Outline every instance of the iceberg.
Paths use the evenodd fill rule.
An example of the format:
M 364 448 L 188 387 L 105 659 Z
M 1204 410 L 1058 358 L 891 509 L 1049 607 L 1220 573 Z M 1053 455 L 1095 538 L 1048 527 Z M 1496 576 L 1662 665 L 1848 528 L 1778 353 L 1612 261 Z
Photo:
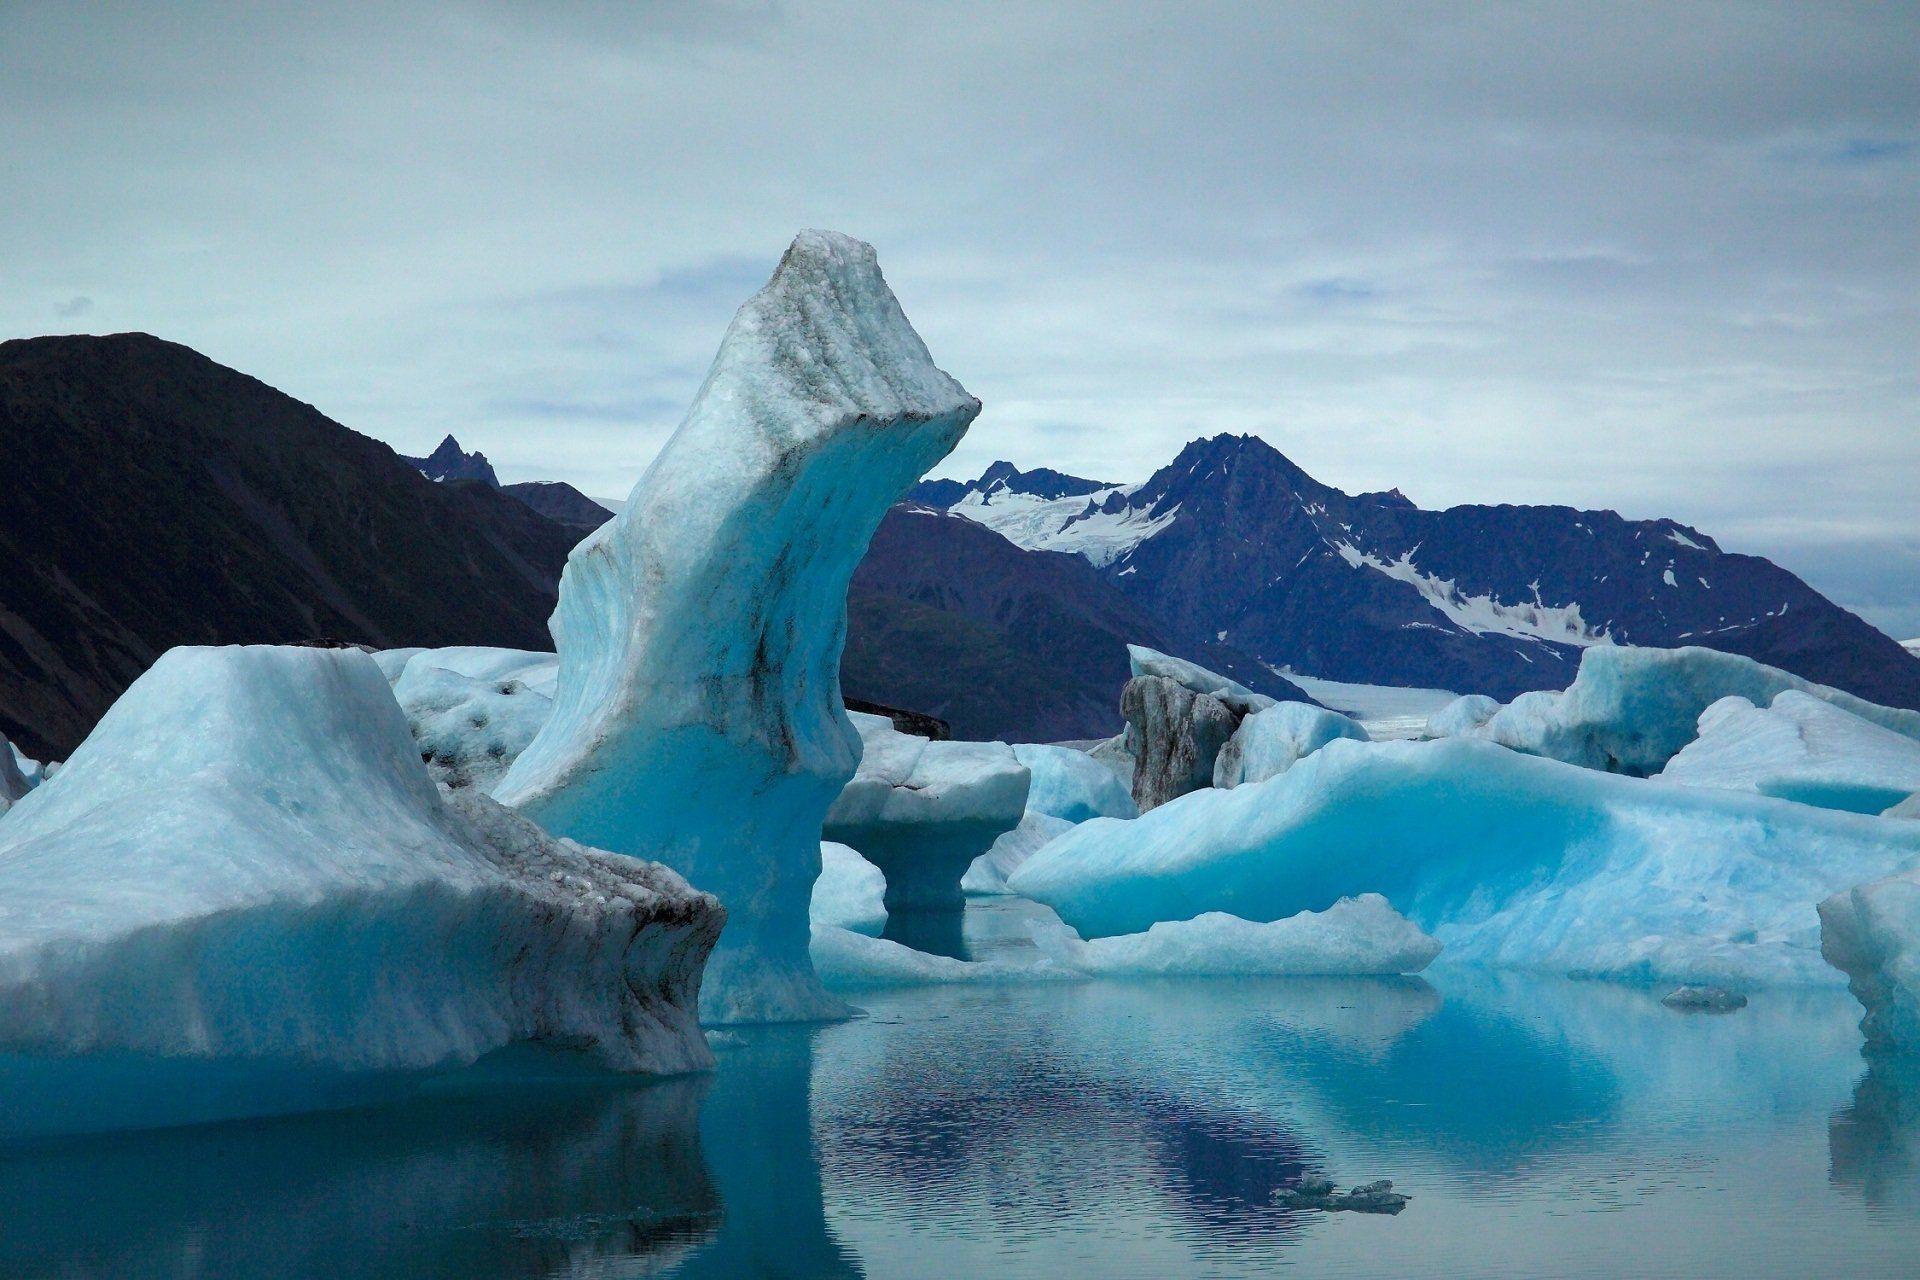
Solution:
M 1169 678 L 1147 674 L 1132 678 L 1122 690 L 1121 709 L 1126 722 L 1124 752 L 1133 763 L 1130 794 L 1143 814 L 1183 795 L 1212 785 L 1217 757 L 1238 728 L 1241 717 L 1225 703 L 1207 693 L 1198 693 Z
M 495 789 L 495 795 L 560 836 L 665 862 L 720 898 L 730 917 L 702 984 L 702 1016 L 712 1023 L 844 1017 L 847 1008 L 818 984 L 809 961 L 809 900 L 820 869 L 821 828 L 828 809 L 855 771 L 861 743 L 841 704 L 839 674 L 849 578 L 885 511 L 911 483 L 956 445 L 980 404 L 934 364 L 885 283 L 870 246 L 830 232 L 804 232 L 794 240 L 768 284 L 738 311 L 689 413 L 638 482 L 621 514 L 585 538 L 569 556 L 552 625 L 559 663 L 552 715 Z
M 11 805 L 26 795 L 32 785 L 23 766 L 33 764 L 20 754 L 7 738 L 0 737 L 0 814 L 7 812 Z
M 831 842 L 821 842 L 822 873 L 815 883 L 810 902 L 810 922 L 813 928 L 836 927 L 871 936 L 878 936 L 883 930 L 888 916 L 884 903 L 885 879 L 879 869 L 848 846 Z
M 1839 892 L 1819 904 L 1822 952 L 1828 961 L 1846 975 L 1850 991 L 1866 1010 L 1860 1025 L 1869 1054 L 1920 1054 L 1920 866 Z
M 1920 739 L 1920 712 L 1883 707 L 1746 658 L 1701 647 L 1670 649 L 1600 646 L 1585 649 L 1576 678 L 1565 691 L 1525 693 L 1468 732 L 1516 750 L 1601 770 L 1646 776 L 1660 771 L 1695 735 L 1700 714 L 1723 697 L 1740 696 L 1757 706 L 1768 705 L 1780 693 L 1793 689 L 1909 738 Z
M 999 836 L 984 854 L 975 859 L 962 878 L 961 889 L 966 895 L 993 896 L 1010 894 L 1006 882 L 1008 876 L 1047 843 L 1074 828 L 1075 823 L 1029 808 L 1015 827 Z
M 489 793 L 543 726 L 551 713 L 552 655 L 546 655 L 545 680 L 526 664 L 473 676 L 438 663 L 443 651 L 428 650 L 415 655 L 405 664 L 392 686 L 423 760 L 436 781 L 451 788 L 471 787 Z
M 1886 809 L 1882 815 L 1889 818 L 1920 819 L 1920 791 Z
M 1429 716 L 1425 722 L 1424 737 L 1437 738 L 1470 735 L 1479 730 L 1502 709 L 1502 704 L 1490 696 L 1479 694 L 1471 694 L 1456 698 Z
M 1920 827 L 1755 796 L 1618 776 L 1522 755 L 1470 738 L 1429 742 L 1332 742 L 1276 778 L 1252 785 L 1186 795 L 1132 822 L 1093 819 L 1047 844 L 1009 878 L 1010 890 L 1050 906 L 1086 937 L 1126 934 L 1216 911 L 1260 922 L 1326 908 L 1342 897 L 1377 891 L 1446 946 L 1449 961 L 1641 981 L 1697 982 L 1731 986 L 1832 982 L 1836 976 L 1820 959 L 1816 903 L 1840 890 L 1920 862 Z
M 172 649 L 126 691 L 56 777 L 24 798 L 0 827 L 0 1079 L 57 1078 L 78 1089 L 90 1069 L 126 1075 L 128 1061 L 156 1063 L 155 1075 L 237 1106 L 224 1082 L 253 1077 L 285 1109 L 303 1109 L 301 1081 L 333 1089 L 342 1075 L 444 1070 L 513 1045 L 565 1047 L 620 1071 L 674 1074 L 711 1064 L 695 1015 L 703 963 L 725 920 L 718 903 L 666 868 L 557 840 L 472 790 L 443 794 L 423 770 L 403 719 L 374 660 L 356 649 L 237 647 Z M 128 1124 L 180 1122 L 154 1087 L 151 1113 Z
M 961 882 L 972 863 L 1022 820 L 1032 775 L 1006 743 L 937 741 L 899 732 L 888 717 L 850 712 L 863 748 L 858 770 L 834 802 L 824 821 L 825 839 L 851 846 L 885 874 L 887 911 L 953 911 L 964 906 Z
M 1882 727 L 1841 708 L 1795 690 L 1785 690 L 1765 709 L 1738 695 L 1716 701 L 1699 717 L 1697 738 L 1679 751 L 1658 776 L 1689 785 L 1748 791 L 1821 807 L 1878 815 L 1920 789 L 1920 742 Z
M 1368 734 L 1358 723 L 1339 713 L 1305 703 L 1284 702 L 1249 715 L 1222 748 L 1215 762 L 1212 786 L 1224 790 L 1276 776 L 1333 740 L 1344 739 L 1368 741 Z
M 1060 968 L 1104 976 L 1341 976 L 1412 974 L 1424 969 L 1441 953 L 1442 945 L 1399 914 L 1377 893 L 1341 899 L 1322 912 L 1305 912 L 1262 924 L 1215 911 L 1187 920 L 1158 922 L 1143 933 L 1082 940 L 1066 925 L 1051 921 L 1033 928 L 1034 941 L 1044 955 Z
M 1031 782 L 1025 807 L 1026 814 L 1041 814 L 1076 824 L 1097 817 L 1134 818 L 1139 812 L 1126 787 L 1109 767 L 1077 748 L 1043 744 L 1017 744 L 1012 749 L 1017 760 L 1031 772 Z
M 1129 644 L 1130 675 L 1134 678 L 1152 676 L 1172 681 L 1193 693 L 1211 697 L 1228 707 L 1239 717 L 1276 705 L 1276 699 L 1252 691 L 1235 681 L 1191 662 L 1141 645 Z

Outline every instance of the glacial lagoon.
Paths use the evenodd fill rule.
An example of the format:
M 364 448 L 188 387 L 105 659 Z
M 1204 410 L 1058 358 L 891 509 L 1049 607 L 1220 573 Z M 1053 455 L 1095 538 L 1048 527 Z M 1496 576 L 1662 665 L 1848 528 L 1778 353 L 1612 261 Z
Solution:
M 1761 993 L 1733 1015 L 1683 1014 L 1661 1007 L 1657 991 L 1454 969 L 1438 964 L 1425 979 L 1221 979 L 1012 983 L 862 991 L 863 1018 L 838 1024 L 715 1033 L 715 1073 L 633 1088 L 598 1079 L 533 1084 L 468 1081 L 389 1107 L 20 1146 L 0 1156 L 0 1274 L 9 1277 L 343 1277 L 1132 1276 L 1894 1276 L 1920 1257 L 1920 1071 L 1870 1067 L 1858 1052 L 1858 1006 L 1841 990 Z M 1386 1177 L 1413 1198 L 1397 1217 L 1277 1208 L 1278 1193 L 1312 1174 L 1346 1185 Z M 1016 950 L 1021 907 L 1005 900 L 970 907 L 967 936 L 975 953 Z

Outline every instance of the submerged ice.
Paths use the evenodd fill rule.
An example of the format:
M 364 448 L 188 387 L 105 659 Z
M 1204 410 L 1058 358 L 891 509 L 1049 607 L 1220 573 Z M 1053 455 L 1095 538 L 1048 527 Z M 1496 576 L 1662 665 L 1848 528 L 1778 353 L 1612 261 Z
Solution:
M 178 1062 L 275 1062 L 338 1073 L 412 1070 L 464 1064 L 513 1043 L 567 1046 L 620 1070 L 674 1073 L 710 1063 L 694 1014 L 703 963 L 724 919 L 716 902 L 664 867 L 551 839 L 529 822 L 468 789 L 446 800 L 422 768 L 404 721 L 373 659 L 356 650 L 256 647 L 171 650 L 127 690 L 59 774 L 8 814 L 0 839 L 0 1056 L 146 1055 Z
M 554 833 L 668 863 L 726 903 L 730 918 L 703 985 L 703 1016 L 715 1022 L 838 1017 L 845 1007 L 819 987 L 808 957 L 808 905 L 820 868 L 821 822 L 859 761 L 859 739 L 841 706 L 838 674 L 848 581 L 884 511 L 962 436 L 980 405 L 934 363 L 885 283 L 870 246 L 833 233 L 805 232 L 795 239 L 769 283 L 738 311 L 689 413 L 638 483 L 621 515 L 581 541 L 569 557 L 552 626 L 560 661 L 552 715 L 495 790 Z

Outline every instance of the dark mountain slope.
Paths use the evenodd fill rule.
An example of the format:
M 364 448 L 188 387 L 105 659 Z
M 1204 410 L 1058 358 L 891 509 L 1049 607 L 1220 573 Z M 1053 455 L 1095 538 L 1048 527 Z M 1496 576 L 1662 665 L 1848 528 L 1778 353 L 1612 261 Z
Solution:
M 500 482 L 484 453 L 464 451 L 455 437 L 449 433 L 431 454 L 423 458 L 402 455 L 402 460 L 412 466 L 430 479 L 438 481 L 468 480 L 481 482 L 493 488 L 501 488 Z
M 178 345 L 140 334 L 33 338 L 0 344 L 0 648 L 0 731 L 38 756 L 65 757 L 123 688 L 169 646 L 336 638 L 382 646 L 471 643 L 545 648 L 557 574 L 576 536 L 483 482 L 430 482 L 388 449 L 259 382 Z
M 550 520 L 584 531 L 591 531 L 612 518 L 613 513 L 565 482 L 535 482 L 512 483 L 501 487 L 501 491 L 515 498 Z
M 841 678 L 849 696 L 920 709 L 949 721 L 956 737 L 1045 741 L 1103 736 L 1119 731 L 1119 693 L 1130 674 L 1126 643 L 1173 651 L 1276 697 L 1309 700 L 1295 687 L 1225 645 L 1177 642 L 1079 557 L 1051 552 L 1030 552 L 969 521 L 925 508 L 901 506 L 888 513 L 852 581 L 849 594 L 849 633 Z

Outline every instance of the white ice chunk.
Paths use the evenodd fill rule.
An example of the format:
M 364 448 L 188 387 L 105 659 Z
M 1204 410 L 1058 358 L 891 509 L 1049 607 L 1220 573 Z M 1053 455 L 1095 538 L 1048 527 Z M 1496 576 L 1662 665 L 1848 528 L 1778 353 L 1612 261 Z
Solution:
M 1503 706 L 1495 699 L 1486 695 L 1472 694 L 1455 699 L 1426 719 L 1425 736 L 1435 738 L 1470 735 L 1482 728 Z
M 1022 819 L 1032 775 L 1006 743 L 937 741 L 899 732 L 886 716 L 850 713 L 864 748 L 859 768 L 830 809 L 825 820 L 825 839 L 848 844 L 882 869 L 887 883 L 886 901 L 889 911 L 957 909 L 963 905 L 961 882 L 970 865 Z
M 1228 791 L 1206 790 L 1181 797 L 1131 822 L 1093 820 L 1047 844 L 1008 880 L 1012 891 L 1049 905 L 1086 937 L 1132 933 L 1217 910 L 1260 922 L 1325 908 L 1342 896 L 1378 891 L 1447 947 L 1450 960 L 1588 975 L 1734 986 L 1832 981 L 1833 973 L 1819 959 L 1815 903 L 1839 890 L 1920 862 L 1920 825 L 1827 811 L 1768 798 L 1611 775 L 1521 755 L 1469 738 L 1422 743 L 1334 741 L 1277 778 Z
M 1916 793 L 1897 803 L 1883 812 L 1884 817 L 1920 820 L 1920 793 Z
M 1025 806 L 1027 814 L 1043 814 L 1075 824 L 1096 817 L 1132 818 L 1139 814 L 1127 787 L 1110 768 L 1080 749 L 1044 744 L 1022 744 L 1012 747 L 1017 760 L 1029 769 L 1032 779 Z
M 1424 969 L 1441 952 L 1441 944 L 1400 915 L 1377 893 L 1341 899 L 1322 912 L 1304 912 L 1279 920 L 1260 924 L 1216 911 L 1189 920 L 1158 922 L 1143 933 L 1081 941 L 1068 925 L 1051 921 L 1033 926 L 1033 937 L 1042 952 L 1061 968 L 1105 976 L 1294 976 L 1411 974 Z
M 1920 712 L 1883 707 L 1740 656 L 1699 647 L 1668 649 L 1606 646 L 1585 650 L 1576 678 L 1566 691 L 1526 693 L 1470 732 L 1514 749 L 1592 768 L 1645 775 L 1658 771 L 1695 736 L 1700 714 L 1722 697 L 1741 696 L 1758 706 L 1767 705 L 1781 692 L 1794 689 L 1910 738 L 1920 739 Z
M 847 584 L 885 510 L 962 436 L 980 404 L 934 364 L 882 277 L 871 247 L 835 233 L 802 232 L 766 286 L 738 311 L 690 412 L 635 487 L 624 510 L 577 545 L 568 560 L 552 625 L 560 664 L 553 715 L 495 791 L 555 833 L 667 862 L 722 899 L 731 916 L 703 983 L 703 1016 L 718 1023 L 840 1016 L 846 1007 L 819 987 L 808 959 L 808 903 L 818 874 L 822 819 L 856 767 L 860 742 L 842 707 L 839 680 Z
M 1158 676 L 1172 681 L 1195 693 L 1210 695 L 1241 715 L 1276 705 L 1275 698 L 1253 692 L 1237 682 L 1189 661 L 1139 645 L 1129 644 L 1128 649 L 1132 677 Z
M 811 940 L 812 961 L 822 981 L 837 989 L 933 984 L 1022 982 L 1080 976 L 1059 969 L 1044 961 L 1032 964 L 1017 964 L 1000 961 L 969 961 L 918 951 L 893 941 L 830 926 L 815 927 Z
M 1700 715 L 1698 739 L 1684 747 L 1659 775 L 1664 779 L 1690 785 L 1747 791 L 1850 812 L 1879 814 L 1920 789 L 1920 743 L 1796 690 L 1786 690 L 1764 709 L 1741 697 L 1721 698 Z
M 356 649 L 237 647 L 172 649 L 125 692 L 57 776 L 22 800 L 0 828 L 0 1057 L 98 1061 L 106 1054 L 208 1063 L 208 1085 L 249 1064 L 325 1075 L 451 1067 L 518 1042 L 579 1047 L 619 1070 L 679 1073 L 711 1062 L 694 1016 L 702 965 L 724 919 L 717 904 L 666 868 L 552 839 L 515 814 L 468 790 L 450 807 L 421 766 L 401 715 L 374 660 Z
M 1341 714 L 1301 702 L 1283 702 L 1248 716 L 1221 750 L 1214 764 L 1213 787 L 1227 789 L 1277 776 L 1334 739 L 1368 740 L 1368 736 L 1359 724 Z
M 421 756 L 435 780 L 452 788 L 472 787 L 489 793 L 543 726 L 551 713 L 552 699 L 514 675 L 474 677 L 430 663 L 435 651 L 426 651 L 407 663 L 392 688 L 405 715 Z
M 832 842 L 821 842 L 822 872 L 815 884 L 810 902 L 810 922 L 815 929 L 825 926 L 844 928 L 857 933 L 878 936 L 886 926 L 887 912 L 884 904 L 885 878 L 879 869 L 848 846 Z
M 1920 1054 L 1920 868 L 1914 868 L 1837 893 L 1820 904 L 1823 953 L 1828 961 L 1846 974 L 1850 990 L 1866 1010 L 1861 1026 L 1869 1053 Z

